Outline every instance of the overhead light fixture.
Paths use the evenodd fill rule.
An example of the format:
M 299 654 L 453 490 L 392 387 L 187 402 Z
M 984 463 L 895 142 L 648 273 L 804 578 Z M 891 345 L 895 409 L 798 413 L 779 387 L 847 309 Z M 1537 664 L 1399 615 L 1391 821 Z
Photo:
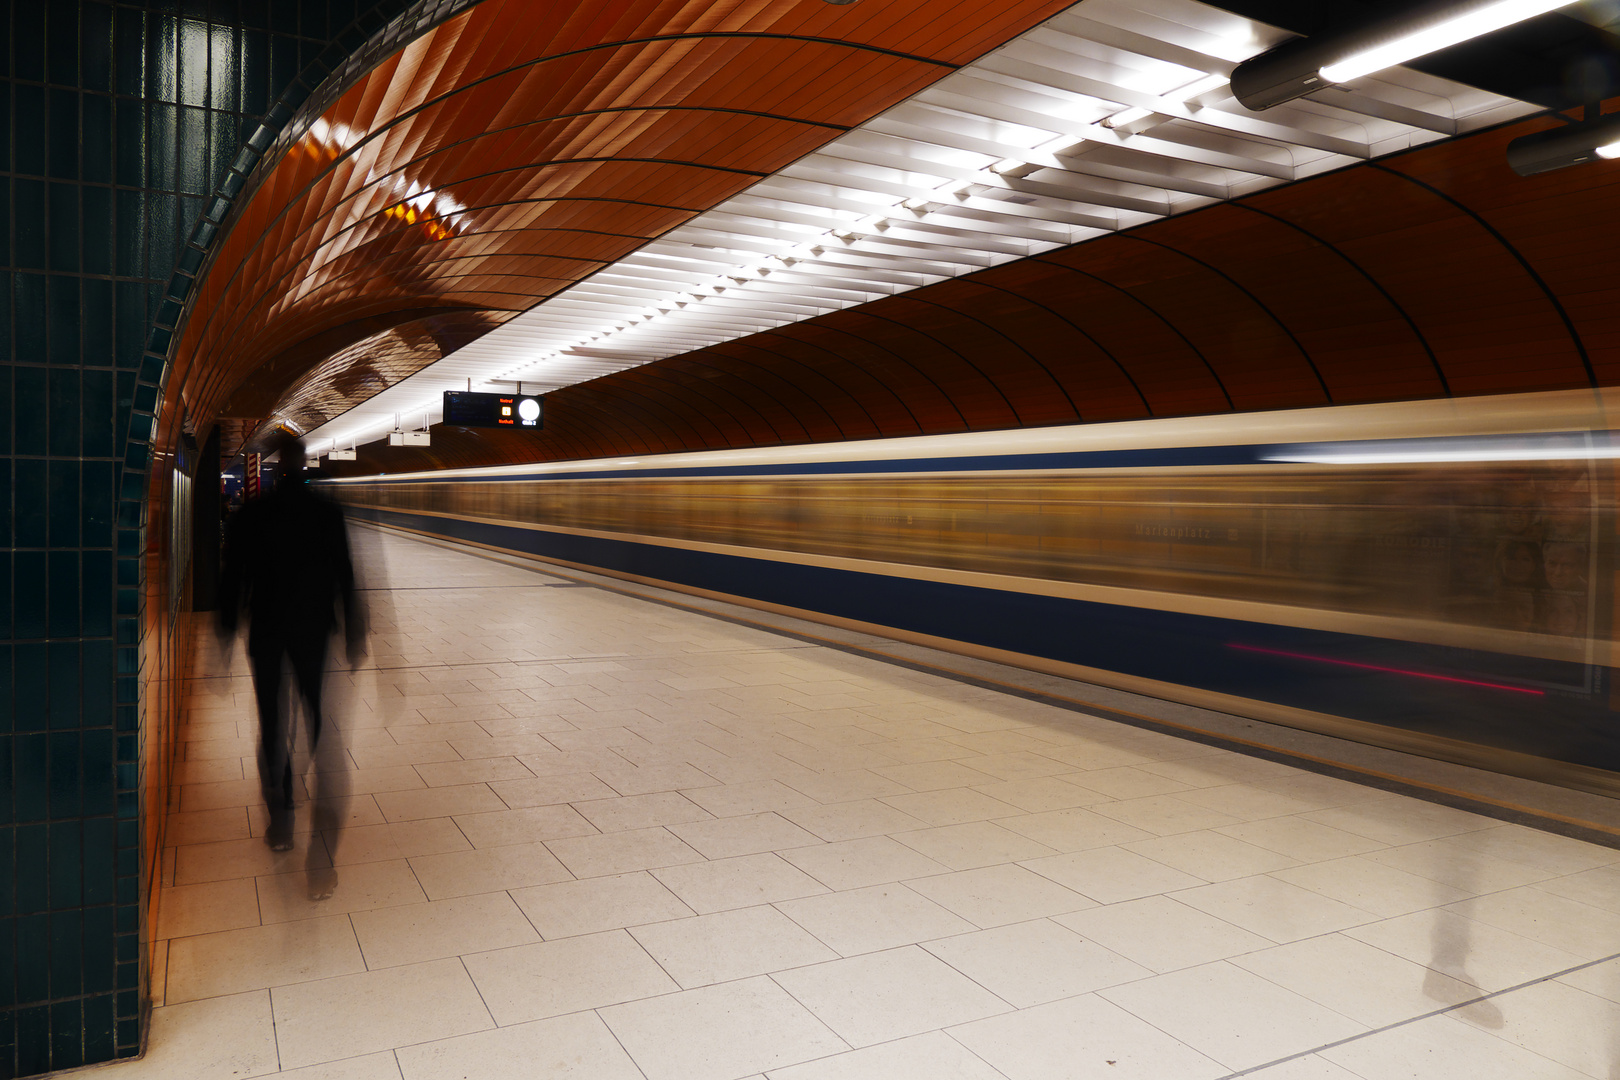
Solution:
M 1347 82 L 1567 6 L 1572 0 L 1432 0 L 1396 17 L 1381 20 L 1345 35 L 1297 39 L 1245 61 L 1232 72 L 1231 85 L 1236 100 L 1256 112 L 1310 94 L 1329 85 Z
M 1518 176 L 1531 176 L 1597 160 L 1620 158 L 1620 113 L 1520 137 L 1510 142 L 1507 148 L 1507 163 Z
M 1112 129 L 1117 129 L 1141 119 L 1153 115 L 1151 110 L 1139 107 L 1133 107 L 1104 118 L 1100 123 L 1105 127 Z

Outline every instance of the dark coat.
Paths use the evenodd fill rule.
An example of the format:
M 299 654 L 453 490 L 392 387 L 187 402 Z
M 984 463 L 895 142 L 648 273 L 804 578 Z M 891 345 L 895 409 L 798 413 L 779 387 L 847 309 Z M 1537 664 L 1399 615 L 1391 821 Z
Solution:
M 222 631 L 234 632 L 240 610 L 245 606 L 249 620 L 249 652 L 280 648 L 290 641 L 306 641 L 331 634 L 341 607 L 346 635 L 352 646 L 363 634 L 343 514 L 337 506 L 295 477 L 284 481 L 271 492 L 244 505 L 228 522 L 218 611 Z

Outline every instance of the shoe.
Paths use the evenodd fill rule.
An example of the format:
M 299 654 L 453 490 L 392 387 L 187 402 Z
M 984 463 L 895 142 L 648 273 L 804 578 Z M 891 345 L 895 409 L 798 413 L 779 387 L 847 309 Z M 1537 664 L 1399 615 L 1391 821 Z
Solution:
M 284 811 L 279 813 L 272 812 L 270 824 L 266 834 L 266 842 L 273 851 L 290 851 L 294 848 L 293 829 L 293 815 L 291 811 Z

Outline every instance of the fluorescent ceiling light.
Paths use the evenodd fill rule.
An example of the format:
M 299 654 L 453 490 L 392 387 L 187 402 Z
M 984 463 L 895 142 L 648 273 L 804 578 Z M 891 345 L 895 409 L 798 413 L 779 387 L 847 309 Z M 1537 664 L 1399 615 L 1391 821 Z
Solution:
M 1602 146 L 1597 147 L 1595 151 L 1598 156 L 1605 159 L 1611 159 L 1620 158 L 1620 139 Z
M 1497 0 L 1495 2 L 1476 7 L 1322 67 L 1319 74 L 1328 82 L 1343 83 L 1546 13 L 1568 5 L 1571 0 Z

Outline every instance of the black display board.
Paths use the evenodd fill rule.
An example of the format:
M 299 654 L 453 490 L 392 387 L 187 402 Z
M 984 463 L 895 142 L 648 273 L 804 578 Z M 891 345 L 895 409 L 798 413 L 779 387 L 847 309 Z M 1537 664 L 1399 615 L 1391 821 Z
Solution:
M 543 405 L 540 396 L 530 395 L 459 391 L 445 391 L 443 402 L 444 423 L 452 426 L 469 427 L 514 428 L 537 430 L 543 426 Z

